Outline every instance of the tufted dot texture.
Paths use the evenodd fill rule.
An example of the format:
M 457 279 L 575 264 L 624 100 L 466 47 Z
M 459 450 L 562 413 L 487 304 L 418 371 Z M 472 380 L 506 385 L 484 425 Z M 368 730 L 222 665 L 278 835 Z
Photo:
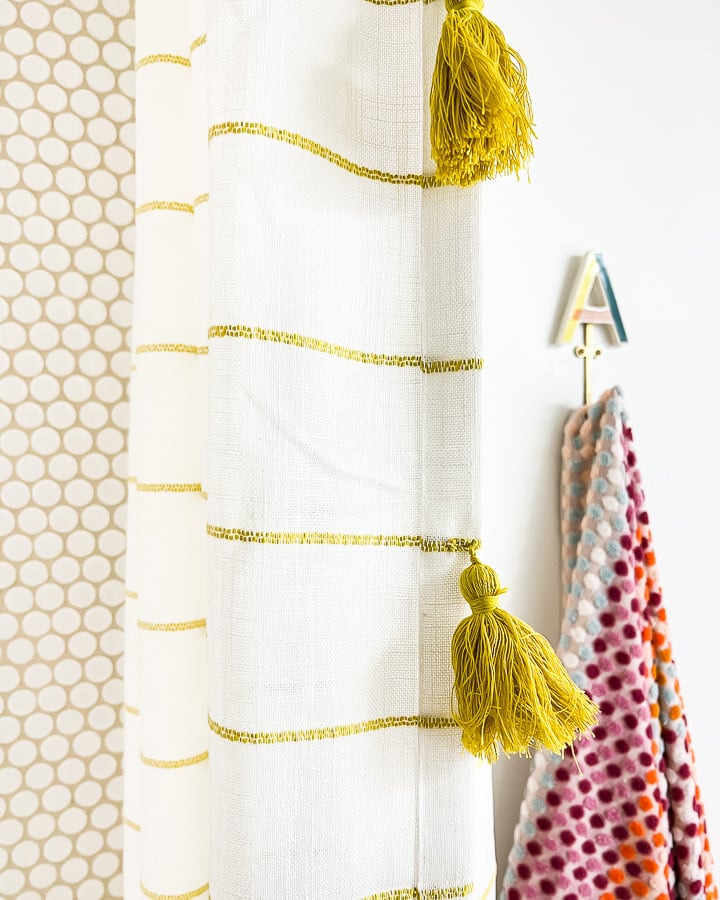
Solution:
M 702 802 L 695 775 L 695 762 L 669 639 L 650 526 L 622 393 L 614 388 L 597 403 L 572 415 L 565 430 L 562 458 L 563 562 L 565 609 L 559 654 L 576 682 L 598 703 L 601 715 L 593 737 L 576 745 L 577 761 L 539 754 L 534 758 L 501 896 L 506 900 L 530 900 L 551 896 L 563 900 L 607 900 L 717 898 Z
M 126 469 L 127 392 L 134 236 L 133 25 L 129 0 L 0 0 L 0 77 L 4 90 L 0 113 L 0 598 L 0 896 L 22 900 L 97 900 L 122 896 L 121 862 L 122 628 Z

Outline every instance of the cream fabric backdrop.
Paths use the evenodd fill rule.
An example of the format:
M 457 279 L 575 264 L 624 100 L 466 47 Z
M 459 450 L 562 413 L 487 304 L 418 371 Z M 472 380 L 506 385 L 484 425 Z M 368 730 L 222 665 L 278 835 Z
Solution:
M 455 624 L 467 611 L 456 589 L 469 539 L 479 538 L 479 192 L 435 187 L 427 142 L 427 96 L 444 6 L 419 2 L 210 0 L 208 43 L 211 225 L 210 280 L 209 474 L 210 590 L 209 600 L 212 853 L 212 895 L 223 900 L 489 897 L 495 888 L 490 772 L 461 751 L 459 734 L 450 721 L 450 641 Z
M 105 900 L 122 896 L 121 854 L 122 640 L 124 593 L 127 398 L 134 236 L 133 24 L 130 0 L 0 0 L 0 459 L 0 897 L 10 900 Z
M 137 0 L 137 216 L 136 297 L 134 315 L 128 553 L 126 653 L 125 834 L 125 898 L 203 897 L 208 895 L 209 823 L 206 635 L 206 515 L 205 482 L 207 326 L 207 218 L 204 11 L 203 2 L 178 3 L 173 0 Z

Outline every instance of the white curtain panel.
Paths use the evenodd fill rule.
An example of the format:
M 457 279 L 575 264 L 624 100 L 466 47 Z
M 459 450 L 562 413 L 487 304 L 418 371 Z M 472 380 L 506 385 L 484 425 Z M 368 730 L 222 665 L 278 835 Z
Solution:
M 131 387 L 130 470 L 126 636 L 125 849 L 125 898 L 207 897 L 209 877 L 209 824 L 206 603 L 207 596 L 205 459 L 207 390 L 207 147 L 204 2 L 168 0 L 137 0 L 137 220 L 136 295 L 133 328 L 133 369 Z
M 490 771 L 461 750 L 459 731 L 452 725 L 450 643 L 455 624 L 468 612 L 456 588 L 470 539 L 479 538 L 480 367 L 479 320 L 479 191 L 437 187 L 428 146 L 427 97 L 445 4 L 386 0 L 209 0 L 207 53 L 210 121 L 209 547 L 211 883 L 213 900 L 359 900 L 363 898 L 487 898 L 495 892 Z M 196 497 L 145 499 L 164 515 L 165 540 L 178 544 L 173 518 Z M 158 635 L 152 646 L 162 667 L 179 641 L 201 638 Z M 162 164 L 172 169 L 182 148 L 163 137 Z M 169 481 L 167 456 L 142 478 Z M 177 872 L 185 863 L 186 843 L 171 842 Z M 198 359 L 182 360 L 171 373 L 199 373 Z M 174 568 L 189 566 L 186 541 L 174 552 Z M 176 415 L 187 418 L 190 384 L 184 384 Z M 172 602 L 176 605 L 181 578 L 172 572 Z M 170 213 L 161 213 L 166 229 L 182 227 Z M 154 339 L 170 324 L 166 313 L 153 330 Z M 156 253 L 179 238 L 168 230 Z M 148 402 L 148 428 L 161 399 Z M 175 480 L 197 479 L 180 466 Z M 182 252 L 171 256 L 175 267 L 187 264 Z M 168 365 L 153 356 L 137 366 Z M 183 674 L 183 702 L 191 688 Z M 157 194 L 141 186 L 142 200 Z

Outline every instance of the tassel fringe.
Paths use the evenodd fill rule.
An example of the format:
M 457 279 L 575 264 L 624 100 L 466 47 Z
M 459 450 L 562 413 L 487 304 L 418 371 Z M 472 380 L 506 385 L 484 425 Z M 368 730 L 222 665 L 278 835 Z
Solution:
M 455 700 L 454 719 L 462 729 L 462 745 L 472 754 L 490 762 L 497 762 L 500 748 L 507 754 L 530 755 L 533 750 L 543 747 L 559 755 L 582 733 L 590 729 L 597 720 L 597 707 L 574 683 L 546 639 L 532 630 L 528 625 L 497 606 L 497 597 L 504 592 L 494 571 L 476 560 L 461 575 L 461 592 L 471 607 L 472 614 L 460 622 L 453 638 L 451 652 L 455 675 L 454 694 Z
M 464 186 L 510 173 L 518 174 L 527 164 L 533 153 L 533 118 L 525 65 L 519 54 L 508 45 L 502 30 L 482 14 L 483 0 L 446 0 L 447 12 L 439 44 L 430 97 L 432 155 L 437 165 L 437 178 L 440 183 Z

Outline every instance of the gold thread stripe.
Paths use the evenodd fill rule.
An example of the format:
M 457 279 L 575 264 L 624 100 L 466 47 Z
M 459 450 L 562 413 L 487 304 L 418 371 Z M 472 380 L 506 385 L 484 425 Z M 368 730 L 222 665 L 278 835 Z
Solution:
M 365 0 L 372 5 L 385 6 L 399 6 L 408 5 L 420 2 L 420 0 Z M 422 0 L 424 5 L 429 5 L 435 2 L 435 0 Z
M 195 345 L 179 343 L 148 343 L 138 345 L 135 350 L 136 355 L 148 353 L 179 353 L 195 355 L 208 355 L 208 349 L 207 345 Z
M 462 358 L 464 359 L 446 360 L 429 360 L 423 359 L 421 365 L 421 369 L 424 374 L 430 374 L 454 372 L 467 371 L 478 371 L 484 369 L 484 360 L 481 358 Z
M 475 886 L 472 882 L 465 885 L 452 887 L 419 889 L 414 888 L 386 891 L 374 894 L 362 899 L 364 900 L 450 900 L 456 898 L 469 896 L 474 892 Z M 487 900 L 495 885 L 496 872 L 494 872 L 485 890 L 478 900 Z
M 451 900 L 455 898 L 467 897 L 475 891 L 474 883 L 469 883 L 461 886 L 427 889 L 410 888 L 380 892 L 363 898 L 363 900 Z M 488 897 L 486 892 L 484 897 Z
M 136 488 L 138 492 L 159 493 L 201 493 L 203 489 L 201 483 L 144 483 L 136 482 Z
M 156 759 L 141 755 L 141 762 L 145 765 L 155 768 L 164 769 L 178 769 L 194 765 L 207 760 L 209 755 L 207 750 L 192 757 L 176 760 L 164 760 Z
M 207 40 L 207 34 L 202 34 L 193 40 L 190 46 L 190 53 L 192 54 L 193 51 L 206 44 Z
M 164 623 L 154 623 L 142 620 L 138 620 L 137 627 L 142 630 L 157 632 L 180 632 L 201 629 L 206 627 L 206 619 L 198 619 L 184 622 Z
M 139 708 L 126 703 L 123 706 L 124 711 L 132 715 L 138 715 L 141 713 Z
M 209 193 L 204 193 L 197 196 L 192 203 L 180 201 L 165 201 L 157 200 L 145 202 L 136 206 L 135 213 L 136 217 L 147 212 L 161 210 L 194 214 L 197 207 L 209 201 Z
M 139 824 L 124 816 L 123 815 L 122 820 L 123 824 L 132 829 L 140 833 L 141 829 L 140 823 Z
M 137 591 L 126 590 L 125 595 L 126 593 L 126 598 L 131 599 L 137 599 L 139 595 Z
M 177 201 L 166 201 L 156 200 L 142 203 L 137 206 L 135 212 L 136 217 L 145 213 L 152 211 L 162 210 L 167 211 L 180 212 L 194 214 L 194 204 Z
M 339 738 L 370 733 L 386 729 L 405 727 L 418 727 L 426 729 L 445 729 L 457 727 L 452 718 L 424 716 L 397 716 L 376 719 L 358 723 L 317 728 L 271 732 L 257 732 L 241 731 L 223 726 L 208 716 L 208 723 L 211 731 L 226 740 L 243 744 L 258 745 L 297 742 L 306 742 Z
M 238 338 L 283 344 L 325 353 L 350 361 L 382 366 L 419 368 L 424 374 L 479 370 L 483 369 L 483 360 L 479 358 L 470 358 L 451 360 L 427 360 L 418 355 L 390 355 L 352 349 L 317 338 L 305 336 L 296 333 L 242 325 L 214 325 L 208 329 L 208 339 L 225 338 Z
M 181 894 L 176 894 L 156 893 L 149 890 L 141 881 L 140 886 L 143 895 L 151 900 L 193 900 L 204 893 L 209 892 L 210 887 L 209 883 L 192 891 Z
M 138 60 L 135 66 L 136 70 L 149 65 L 162 63 L 167 64 L 174 64 L 189 68 L 191 64 L 190 58 L 180 55 L 165 53 L 156 53 L 145 56 Z
M 385 183 L 404 185 L 412 185 L 427 188 L 439 186 L 435 176 L 420 174 L 396 174 L 366 167 L 352 161 L 310 139 L 296 133 L 260 123 L 237 121 L 229 121 L 211 125 L 208 134 L 209 142 L 220 136 L 241 134 L 260 136 L 295 146 L 313 154 L 355 175 Z
M 305 544 L 316 545 L 320 544 L 352 546 L 407 547 L 419 548 L 424 552 L 468 552 L 479 549 L 480 542 L 472 539 L 460 538 L 437 539 L 408 535 L 364 535 L 322 532 L 260 532 L 212 525 L 208 523 L 207 532 L 212 537 L 225 540 L 264 544 Z

